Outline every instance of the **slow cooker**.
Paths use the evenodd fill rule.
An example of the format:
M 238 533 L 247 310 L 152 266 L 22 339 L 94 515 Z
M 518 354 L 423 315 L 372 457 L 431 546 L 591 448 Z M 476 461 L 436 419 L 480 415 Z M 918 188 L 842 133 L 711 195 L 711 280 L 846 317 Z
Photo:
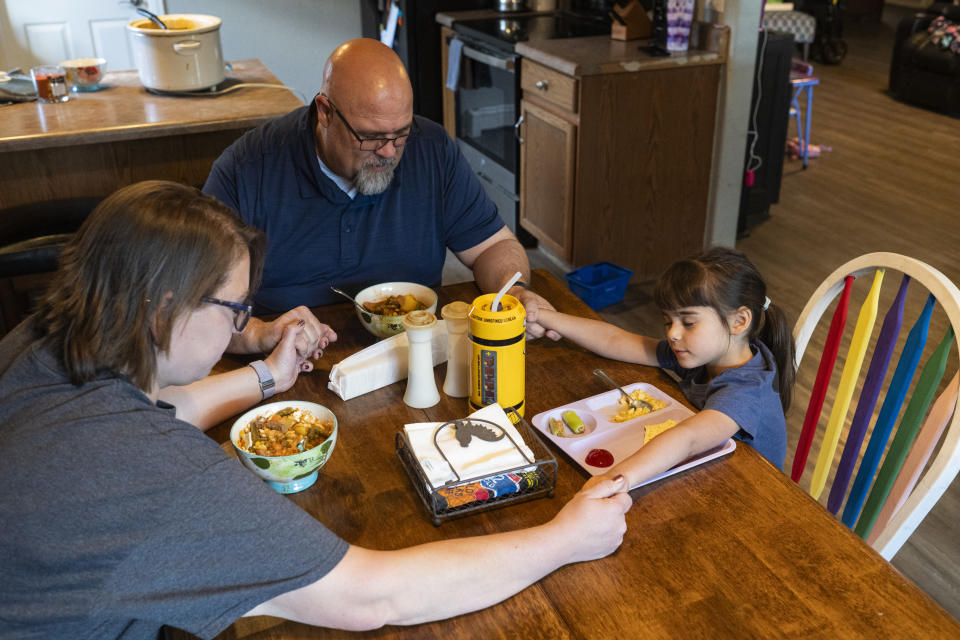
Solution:
M 195 14 L 166 14 L 158 17 L 169 27 L 165 30 L 146 18 L 133 21 L 126 25 L 141 83 L 148 89 L 158 91 L 190 91 L 210 89 L 223 82 L 225 75 L 220 36 L 221 19 L 215 16 Z

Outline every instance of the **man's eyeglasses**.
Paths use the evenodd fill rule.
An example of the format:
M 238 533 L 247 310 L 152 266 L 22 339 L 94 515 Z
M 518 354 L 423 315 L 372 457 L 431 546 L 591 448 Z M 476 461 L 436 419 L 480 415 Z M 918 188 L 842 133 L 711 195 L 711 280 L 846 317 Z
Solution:
M 410 135 L 416 134 L 419 129 L 415 119 L 412 122 L 410 131 L 406 134 L 390 138 L 364 138 L 359 135 L 326 95 L 322 94 L 332 110 L 340 119 L 349 131 L 358 142 L 361 150 L 368 151 L 377 151 L 383 148 L 387 144 L 392 142 L 395 149 L 401 149 L 406 142 Z
M 234 314 L 234 329 L 236 333 L 242 333 L 246 326 L 251 315 L 253 309 L 251 305 L 209 297 L 201 297 L 199 301 L 203 302 L 223 306 L 232 310 Z

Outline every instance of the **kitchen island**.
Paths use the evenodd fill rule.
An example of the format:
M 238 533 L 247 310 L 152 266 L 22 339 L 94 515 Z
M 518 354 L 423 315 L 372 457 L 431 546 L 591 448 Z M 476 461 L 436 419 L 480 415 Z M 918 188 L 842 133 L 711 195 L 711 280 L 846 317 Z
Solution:
M 70 198 L 106 196 L 122 186 L 141 180 L 162 178 L 201 187 L 218 155 L 245 131 L 303 105 L 258 59 L 233 62 L 223 86 L 228 88 L 242 84 L 271 85 L 275 86 L 242 86 L 221 95 L 160 95 L 144 89 L 135 70 L 106 72 L 101 92 L 71 93 L 69 102 L 49 104 L 32 102 L 0 107 L 0 210 L 23 204 Z

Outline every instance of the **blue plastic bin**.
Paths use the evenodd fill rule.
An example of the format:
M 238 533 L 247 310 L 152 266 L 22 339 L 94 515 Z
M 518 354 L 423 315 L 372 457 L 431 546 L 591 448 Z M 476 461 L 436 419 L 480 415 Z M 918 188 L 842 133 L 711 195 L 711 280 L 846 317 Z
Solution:
M 609 262 L 602 262 L 585 266 L 566 274 L 567 279 L 570 290 L 594 310 L 622 301 L 629 281 L 633 274 L 631 270 Z

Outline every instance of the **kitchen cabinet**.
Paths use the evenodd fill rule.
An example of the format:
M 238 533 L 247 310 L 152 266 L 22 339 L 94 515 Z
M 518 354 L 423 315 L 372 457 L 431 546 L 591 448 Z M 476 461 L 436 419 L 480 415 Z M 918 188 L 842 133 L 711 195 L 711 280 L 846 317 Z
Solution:
M 574 182 L 576 155 L 576 124 L 524 99 L 521 103 L 521 112 L 523 131 L 521 146 L 520 201 L 520 224 L 557 256 L 566 261 L 571 260 Z
M 636 42 L 618 42 L 605 37 L 520 42 L 522 102 L 520 192 L 520 224 L 554 254 L 575 267 L 606 260 L 633 269 L 635 281 L 656 278 L 672 261 L 704 248 L 718 91 L 724 56 L 717 52 L 693 50 L 675 57 L 652 58 L 639 51 Z

